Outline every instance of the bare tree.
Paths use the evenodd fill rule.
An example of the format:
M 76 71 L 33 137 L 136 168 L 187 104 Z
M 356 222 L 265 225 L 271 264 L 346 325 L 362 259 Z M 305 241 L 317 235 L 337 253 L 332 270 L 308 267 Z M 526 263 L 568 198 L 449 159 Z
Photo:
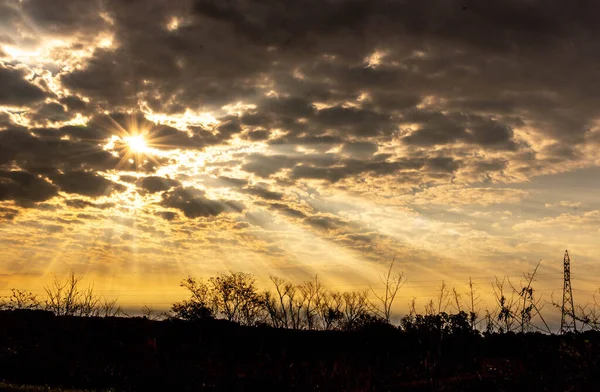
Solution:
M 584 306 L 577 305 L 575 309 L 575 319 L 582 323 L 582 330 L 586 329 L 596 331 L 600 331 L 600 303 L 598 297 L 600 293 L 600 289 L 597 289 L 592 296 L 593 302 Z M 554 299 L 554 291 L 551 295 L 551 299 L 550 303 L 559 310 L 563 311 L 562 303 L 560 303 Z
M 505 292 L 504 286 L 506 282 L 506 277 L 501 281 L 496 277 L 495 283 L 492 285 L 498 308 L 497 315 L 497 327 L 499 332 L 508 332 L 513 331 L 514 325 L 516 321 L 516 316 L 518 303 L 514 297 L 514 289 L 511 293 L 510 298 Z
M 305 282 L 298 287 L 301 296 L 300 301 L 302 305 L 302 311 L 305 325 L 307 329 L 311 330 L 317 328 L 316 322 L 317 314 L 320 300 L 322 299 L 322 287 L 316 275 L 314 280 Z
M 95 316 L 102 317 L 110 317 L 125 316 L 129 315 L 123 311 L 122 307 L 118 305 L 117 298 L 111 299 L 110 300 L 105 297 L 102 297 L 98 306 L 96 312 Z
M 432 316 L 436 314 L 435 304 L 433 299 L 430 299 L 428 303 L 425 304 L 425 315 Z
M 181 282 L 180 286 L 186 289 L 190 292 L 191 296 L 190 300 L 195 302 L 213 311 L 215 307 L 215 301 L 214 294 L 211 290 L 211 287 L 207 284 L 201 279 L 196 279 L 189 277 Z
M 461 296 L 457 291 L 455 287 L 453 287 L 452 290 L 452 294 L 453 306 L 458 313 L 462 312 L 461 300 Z
M 600 331 L 600 303 L 598 299 L 598 295 L 600 294 L 600 288 L 594 292 L 593 297 L 593 303 L 589 304 L 585 306 L 577 306 L 575 310 L 575 315 L 576 319 L 582 323 L 582 328 L 586 328 L 595 331 Z M 557 306 L 559 304 L 553 304 L 557 307 L 562 310 L 562 306 Z
M 79 310 L 81 305 L 80 303 L 82 294 L 79 290 L 78 285 L 82 278 L 80 277 L 76 277 L 72 270 L 68 277 L 62 283 L 55 275 L 52 285 L 45 287 L 46 297 L 46 309 L 60 316 L 67 315 L 76 315 Z
M 0 310 L 30 309 L 28 310 L 40 309 L 42 304 L 35 294 L 25 291 L 12 288 L 11 291 L 11 295 L 4 299 L 0 300 Z
M 442 281 L 440 287 L 439 291 L 436 297 L 428 302 L 425 306 L 425 314 L 431 316 L 437 315 L 446 311 L 451 302 L 450 296 L 450 292 L 444 281 Z
M 487 309 L 486 308 L 484 319 L 485 323 L 485 332 L 489 334 L 494 332 L 496 328 L 495 319 L 495 314 L 493 314 Z
M 535 291 L 532 286 L 534 280 L 542 260 L 539 261 L 532 272 L 527 272 L 523 274 L 526 284 L 519 290 L 512 285 L 509 279 L 509 283 L 514 292 L 521 296 L 522 302 L 519 307 L 520 327 L 521 332 L 525 332 L 529 330 L 533 327 L 539 329 L 532 324 L 532 320 L 535 316 L 539 316 L 545 327 L 547 332 L 552 333 L 548 325 L 540 312 L 544 305 L 540 305 L 541 298 L 535 298 Z
M 469 321 L 472 329 L 476 328 L 477 321 L 479 310 L 478 312 L 478 307 L 481 302 L 481 299 L 477 289 L 474 284 L 471 278 L 469 278 L 469 283 L 468 285 L 469 289 L 467 293 L 467 307 L 469 311 Z
M 368 290 L 363 291 L 345 292 L 341 294 L 341 304 L 342 302 L 341 311 L 343 316 L 342 323 L 342 328 L 348 330 L 356 328 L 359 322 L 369 314 Z
M 417 315 L 416 306 L 416 297 L 413 297 L 409 303 L 409 312 L 408 316 L 411 317 L 413 317 Z
M 449 305 L 450 305 L 450 301 L 449 296 L 450 296 L 450 292 L 444 281 L 442 281 L 438 295 L 436 303 L 437 307 L 437 313 L 439 314 L 446 311 Z
M 98 316 L 100 311 L 101 304 L 102 298 L 96 295 L 93 288 L 93 285 L 89 285 L 88 288 L 81 292 L 78 299 L 79 300 L 76 306 L 76 311 L 74 315 L 87 317 L 92 316 Z
M 384 291 L 382 294 L 378 294 L 371 286 L 370 289 L 377 300 L 377 304 L 369 301 L 369 306 L 371 310 L 375 315 L 384 319 L 389 323 L 391 319 L 392 307 L 397 294 L 399 290 L 404 284 L 406 280 L 404 277 L 403 272 L 394 272 L 393 270 L 395 262 L 394 258 L 390 263 L 388 268 L 385 274 L 379 277 L 384 287 Z
M 292 294 L 291 283 L 287 282 L 284 279 L 270 275 L 270 279 L 273 283 L 275 287 L 275 295 L 269 291 L 264 292 L 264 303 L 272 325 L 277 328 L 289 328 L 288 318 L 289 318 L 287 307 L 289 300 L 290 294 Z
M 141 309 L 142 316 L 147 319 L 157 321 L 167 319 L 169 318 L 169 314 L 165 312 L 158 312 L 151 307 L 146 305 L 144 305 Z M 178 314 L 174 315 L 178 318 L 183 318 Z
M 300 289 L 292 283 L 281 278 L 271 276 L 270 278 L 275 287 L 275 294 L 265 293 L 267 299 L 266 304 L 268 314 L 273 325 L 278 327 L 294 329 L 300 329 L 303 324 L 302 320 L 304 304 L 304 299 Z
M 72 270 L 65 280 L 61 281 L 55 276 L 52 284 L 45 287 L 46 296 L 45 301 L 45 309 L 50 311 L 59 316 L 81 316 L 86 317 L 97 316 L 114 316 L 122 313 L 121 308 L 116 305 L 116 300 L 109 300 L 104 297 L 97 295 L 94 290 L 93 285 L 89 285 L 87 289 L 80 289 L 80 283 L 83 277 L 76 277 Z
M 317 313 L 321 323 L 321 327 L 325 330 L 329 330 L 338 328 L 338 324 L 340 323 L 343 317 L 342 310 L 342 298 L 340 293 L 335 293 L 325 292 L 320 295 L 320 299 L 318 303 Z

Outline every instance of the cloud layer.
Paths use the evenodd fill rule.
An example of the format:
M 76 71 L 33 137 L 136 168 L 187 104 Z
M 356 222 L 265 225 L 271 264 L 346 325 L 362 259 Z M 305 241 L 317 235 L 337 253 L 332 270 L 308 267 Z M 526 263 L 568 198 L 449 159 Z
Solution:
M 466 263 L 463 271 L 496 268 L 498 259 L 513 253 L 505 268 L 536 257 L 527 245 L 540 239 L 516 233 L 530 230 L 544 232 L 552 252 L 563 247 L 560 226 L 593 225 L 599 206 L 581 195 L 596 193 L 592 185 L 579 192 L 572 186 L 559 195 L 547 184 L 531 190 L 522 185 L 540 176 L 572 175 L 598 166 L 600 92 L 596 89 L 600 6 L 589 0 L 570 8 L 556 1 L 511 1 L 500 4 L 466 1 L 306 0 L 294 2 L 268 1 L 65 0 L 58 5 L 42 0 L 0 0 L 0 231 L 11 234 L 1 240 L 22 252 L 12 255 L 14 271 L 49 272 L 43 250 L 62 240 L 69 265 L 85 264 L 106 274 L 104 260 L 155 255 L 158 265 L 142 267 L 176 274 L 193 270 L 188 260 L 215 260 L 242 255 L 247 261 L 231 264 L 244 269 L 266 263 L 273 268 L 294 267 L 299 275 L 322 271 L 313 260 L 330 256 L 329 265 L 344 265 L 340 280 L 347 281 L 397 254 L 411 261 L 406 266 L 416 274 L 432 272 L 434 264 L 459 266 L 465 251 L 479 256 L 480 264 Z M 26 268 L 18 259 L 33 253 L 37 261 Z M 81 258 L 88 246 L 94 260 Z M 593 253 L 586 244 L 583 258 Z

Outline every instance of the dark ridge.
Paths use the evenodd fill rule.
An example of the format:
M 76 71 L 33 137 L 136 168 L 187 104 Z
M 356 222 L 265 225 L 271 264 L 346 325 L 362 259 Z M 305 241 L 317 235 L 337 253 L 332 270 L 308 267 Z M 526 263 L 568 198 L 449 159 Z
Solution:
M 176 391 L 220 390 L 235 391 L 317 391 L 375 391 L 392 390 L 423 391 L 594 390 L 600 374 L 600 333 L 590 332 L 558 336 L 535 333 L 480 334 L 471 330 L 468 324 L 445 325 L 432 323 L 404 330 L 385 324 L 372 324 L 355 331 L 311 331 L 242 326 L 225 320 L 204 319 L 193 322 L 173 319 L 158 321 L 143 318 L 55 316 L 48 311 L 0 311 L 0 380 L 14 384 L 46 385 L 55 387 L 125 391 L 167 390 Z

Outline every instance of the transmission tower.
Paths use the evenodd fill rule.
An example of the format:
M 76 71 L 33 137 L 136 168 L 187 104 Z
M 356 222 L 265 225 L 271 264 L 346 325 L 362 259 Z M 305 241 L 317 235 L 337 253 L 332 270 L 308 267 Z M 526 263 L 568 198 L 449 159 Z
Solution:
M 573 299 L 570 275 L 570 259 L 567 249 L 564 256 L 564 278 L 563 295 L 561 324 L 561 328 L 560 330 L 562 334 L 569 332 L 576 332 L 575 315 L 575 311 Z

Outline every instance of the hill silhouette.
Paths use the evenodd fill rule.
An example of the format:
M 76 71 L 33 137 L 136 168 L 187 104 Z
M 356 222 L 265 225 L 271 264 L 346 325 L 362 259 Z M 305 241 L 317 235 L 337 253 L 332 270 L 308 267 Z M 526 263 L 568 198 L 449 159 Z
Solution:
M 35 310 L 0 311 L 0 379 L 10 383 L 44 385 L 68 388 L 131 390 L 303 390 L 339 390 L 354 391 L 377 390 L 461 390 L 593 390 L 600 374 L 600 334 L 593 332 L 557 336 L 538 333 L 516 334 L 481 334 L 470 329 L 465 315 L 453 316 L 463 321 L 447 325 L 438 316 L 405 330 L 385 324 L 372 324 L 353 331 L 314 331 L 242 326 L 230 321 L 209 319 L 190 322 L 175 319 L 155 321 L 146 318 L 54 316 L 51 312 Z

